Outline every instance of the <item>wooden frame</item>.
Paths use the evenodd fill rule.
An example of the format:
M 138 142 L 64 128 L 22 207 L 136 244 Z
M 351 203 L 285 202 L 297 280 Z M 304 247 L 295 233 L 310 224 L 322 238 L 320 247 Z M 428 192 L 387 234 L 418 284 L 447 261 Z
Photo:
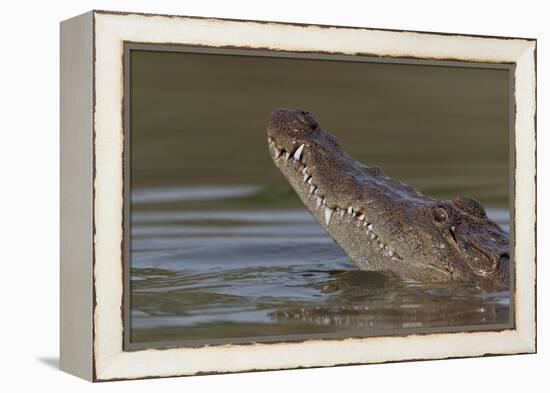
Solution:
M 531 39 L 488 37 L 306 25 L 92 11 L 64 22 L 61 26 L 61 357 L 61 369 L 92 381 L 305 367 L 313 367 L 406 360 L 536 352 L 536 316 L 535 312 L 536 268 L 535 234 L 536 230 L 536 41 Z M 124 157 L 124 43 L 164 44 L 234 49 L 258 49 L 269 51 L 374 56 L 391 61 L 397 58 L 405 58 L 505 64 L 514 67 L 515 147 L 513 244 L 515 265 L 514 328 L 497 331 L 441 333 L 353 339 L 308 340 L 300 342 L 243 345 L 233 344 L 187 348 L 124 350 L 123 263 Z

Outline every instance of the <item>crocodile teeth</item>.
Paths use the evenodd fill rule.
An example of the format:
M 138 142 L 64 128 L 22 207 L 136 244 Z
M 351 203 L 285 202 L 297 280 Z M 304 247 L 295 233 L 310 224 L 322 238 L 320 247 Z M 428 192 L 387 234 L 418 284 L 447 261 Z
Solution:
M 372 233 L 370 238 L 372 241 L 375 237 L 376 239 L 376 235 L 373 234 L 375 233 Z
M 275 147 L 276 152 L 275 153 L 275 158 L 277 159 L 281 156 L 282 152 L 282 150 L 279 150 L 279 149 Z
M 319 208 L 321 205 L 323 201 L 323 198 L 322 198 L 318 196 L 316 197 L 317 205 L 316 207 Z
M 351 215 L 353 212 L 353 211 L 352 207 L 348 207 L 347 212 L 347 213 Z
M 342 217 L 344 217 L 345 211 L 344 209 L 339 209 L 340 215 Z
M 304 180 L 302 181 L 306 182 L 308 182 L 306 181 L 310 178 L 309 174 L 305 173 L 307 174 L 304 174 L 304 178 L 303 178 Z
M 333 211 L 333 209 L 326 207 L 325 210 L 325 217 L 327 225 L 329 225 L 330 221 Z
M 268 142 L 270 145 L 273 141 L 273 139 L 272 138 L 268 136 Z
M 372 223 L 371 225 L 370 223 L 367 227 L 368 230 L 372 231 L 373 227 Z
M 307 173 L 307 168 L 305 165 L 304 167 L 301 171 L 301 174 L 306 175 Z
M 307 181 L 308 184 L 313 185 L 312 181 L 312 177 L 310 177 Z
M 284 154 L 284 157 L 287 161 L 290 157 L 290 154 L 291 153 L 287 152 Z
M 301 157 L 302 152 L 304 147 L 304 144 L 302 144 L 295 152 L 293 156 L 295 160 L 299 161 Z
M 384 246 L 381 242 L 379 245 L 380 250 L 381 249 L 385 248 L 384 247 Z
M 313 194 L 316 188 L 315 186 L 310 186 L 310 192 L 309 190 L 310 194 Z
M 359 216 L 358 219 L 362 221 L 365 220 L 365 216 L 363 214 Z

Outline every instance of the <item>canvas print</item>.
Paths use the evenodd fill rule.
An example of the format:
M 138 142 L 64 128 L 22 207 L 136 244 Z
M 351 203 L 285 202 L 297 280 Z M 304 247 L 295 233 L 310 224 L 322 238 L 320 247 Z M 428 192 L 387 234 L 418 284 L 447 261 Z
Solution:
M 125 336 L 129 348 L 326 339 L 456 331 L 497 330 L 512 326 L 512 302 L 510 224 L 513 211 L 510 182 L 511 160 L 512 94 L 510 69 L 497 65 L 407 60 L 387 61 L 377 58 L 306 56 L 280 53 L 203 51 L 167 46 L 142 46 L 128 50 L 125 104 L 129 186 L 125 227 L 129 232 L 126 261 Z

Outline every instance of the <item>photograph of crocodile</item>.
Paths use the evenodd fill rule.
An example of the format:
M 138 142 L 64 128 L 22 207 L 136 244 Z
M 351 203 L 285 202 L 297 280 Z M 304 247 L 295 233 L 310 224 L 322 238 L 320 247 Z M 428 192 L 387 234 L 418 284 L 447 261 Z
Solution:
M 488 64 L 340 56 L 264 52 L 190 48 L 142 44 L 130 51 L 125 89 L 127 169 L 130 180 L 124 226 L 129 232 L 125 303 L 125 327 L 130 349 L 379 336 L 504 329 L 513 323 L 513 276 L 511 166 L 512 95 L 509 69 Z

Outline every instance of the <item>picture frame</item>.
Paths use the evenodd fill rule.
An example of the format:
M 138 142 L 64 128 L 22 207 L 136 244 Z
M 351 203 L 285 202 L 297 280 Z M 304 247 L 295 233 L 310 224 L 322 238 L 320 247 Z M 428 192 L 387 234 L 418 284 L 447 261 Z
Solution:
M 536 353 L 536 39 L 496 37 L 330 26 L 98 11 L 92 11 L 61 23 L 61 182 L 60 349 L 61 369 L 90 381 L 99 381 L 342 365 L 509 354 Z M 514 200 L 511 239 L 513 246 L 513 326 L 496 330 L 439 332 L 356 338 L 321 338 L 276 342 L 262 342 L 162 348 L 128 348 L 125 344 L 125 318 L 129 311 L 124 300 L 128 250 L 124 247 L 128 231 L 125 222 L 129 207 L 125 200 L 128 190 L 126 133 L 128 114 L 124 101 L 127 51 L 133 45 L 160 45 L 224 51 L 263 51 L 265 55 L 281 53 L 332 56 L 362 56 L 388 62 L 405 59 L 409 62 L 439 61 L 501 65 L 512 69 L 513 101 L 512 195 Z

